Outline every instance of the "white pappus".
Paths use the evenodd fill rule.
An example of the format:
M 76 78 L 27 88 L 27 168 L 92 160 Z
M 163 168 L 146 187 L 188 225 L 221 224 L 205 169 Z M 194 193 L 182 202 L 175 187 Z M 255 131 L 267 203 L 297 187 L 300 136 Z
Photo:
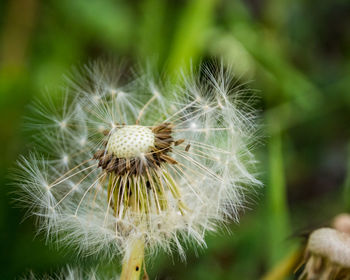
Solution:
M 108 277 L 102 277 L 93 269 L 86 271 L 84 271 L 80 268 L 67 266 L 64 270 L 63 268 L 59 273 L 56 273 L 51 275 L 47 274 L 41 275 L 35 274 L 32 272 L 27 275 L 26 276 L 21 278 L 21 280 L 119 280 L 119 276 L 113 277 L 114 278 Z
M 255 159 L 251 152 L 257 128 L 255 111 L 249 106 L 254 98 L 250 91 L 235 83 L 232 74 L 222 66 L 213 69 L 202 66 L 174 85 L 168 81 L 158 82 L 150 75 L 145 74 L 129 80 L 122 76 L 123 71 L 110 65 L 97 61 L 82 69 L 76 79 L 70 83 L 57 98 L 34 106 L 34 117 L 29 126 L 36 131 L 37 151 L 19 160 L 15 177 L 17 186 L 21 186 L 20 203 L 29 205 L 29 212 L 39 217 L 41 230 L 66 245 L 74 245 L 81 254 L 128 254 L 133 241 L 142 239 L 149 255 L 161 248 L 168 252 L 176 251 L 184 258 L 184 246 L 190 241 L 205 247 L 204 232 L 215 231 L 229 220 L 238 220 L 238 213 L 245 203 L 245 187 L 261 185 L 250 170 L 254 169 Z

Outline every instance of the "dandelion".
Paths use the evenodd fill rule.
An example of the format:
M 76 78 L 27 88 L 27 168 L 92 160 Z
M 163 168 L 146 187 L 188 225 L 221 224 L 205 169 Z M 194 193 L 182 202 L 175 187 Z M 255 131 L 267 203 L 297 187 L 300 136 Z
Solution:
M 96 63 L 85 68 L 64 92 L 58 106 L 51 100 L 47 106 L 40 103 L 35 106 L 36 119 L 32 119 L 30 126 L 38 131 L 39 152 L 33 153 L 19 162 L 17 181 L 24 191 L 19 201 L 29 204 L 30 213 L 34 213 L 40 219 L 40 229 L 64 244 L 73 245 L 83 254 L 121 254 L 124 258 L 122 279 L 128 279 L 127 273 L 139 274 L 144 257 L 144 249 L 150 256 L 160 248 L 170 253 L 176 250 L 183 258 L 185 245 L 193 242 L 201 247 L 205 247 L 204 232 L 217 230 L 228 220 L 238 220 L 238 212 L 242 209 L 246 187 L 260 184 L 251 171 L 255 163 L 251 150 L 256 130 L 255 115 L 251 107 L 252 95 L 241 86 L 237 85 L 230 73 L 226 73 L 222 66 L 216 72 L 205 67 L 181 81 L 181 86 L 172 85 L 168 82 L 156 83 L 155 79 L 146 74 L 126 82 L 120 71 L 110 66 Z M 124 267 L 132 267 L 131 271 Z
M 299 278 L 300 280 L 325 279 L 350 279 L 350 238 L 349 234 L 329 228 L 321 228 L 316 230 L 310 235 L 305 252 L 304 260 L 305 266 L 303 271 Z

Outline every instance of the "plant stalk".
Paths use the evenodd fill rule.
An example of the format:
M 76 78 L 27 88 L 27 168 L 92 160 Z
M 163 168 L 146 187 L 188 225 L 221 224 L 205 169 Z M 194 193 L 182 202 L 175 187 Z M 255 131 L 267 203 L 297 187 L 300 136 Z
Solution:
M 120 280 L 139 280 L 141 275 L 141 270 L 144 260 L 144 241 L 140 239 L 134 241 L 132 247 L 130 254 L 124 259 L 122 267 L 122 271 L 121 275 Z

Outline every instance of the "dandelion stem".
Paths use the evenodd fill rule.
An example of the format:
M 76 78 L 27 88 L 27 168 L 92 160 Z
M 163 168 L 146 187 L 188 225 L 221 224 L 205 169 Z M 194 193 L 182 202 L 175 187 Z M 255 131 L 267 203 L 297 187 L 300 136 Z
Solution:
M 140 279 L 141 274 L 141 270 L 144 260 L 144 241 L 143 237 L 134 240 L 131 245 L 131 249 L 129 253 L 125 256 L 122 267 L 122 271 L 121 275 L 120 280 L 136 280 Z M 130 198 L 128 195 L 128 201 L 126 205 L 130 204 L 132 211 L 137 212 L 139 207 L 139 203 L 137 200 L 137 195 L 136 190 L 132 190 L 133 193 Z M 132 188 L 131 183 L 128 187 Z M 148 176 L 149 176 L 148 170 L 147 172 Z M 133 199 L 135 200 L 133 204 Z
M 133 242 L 130 254 L 124 259 L 122 267 L 122 271 L 121 275 L 120 280 L 136 280 L 140 279 L 141 273 L 141 269 L 143 264 L 144 258 L 144 242 L 142 239 L 138 239 Z
M 298 249 L 293 250 L 284 258 L 275 265 L 267 274 L 263 276 L 262 280 L 279 280 L 284 279 L 292 274 L 295 269 L 300 261 L 300 260 L 302 256 L 302 250 L 298 248 Z
M 289 216 L 287 200 L 284 166 L 284 162 L 282 141 L 282 137 L 281 133 L 275 133 L 271 138 L 269 145 L 269 182 L 266 195 L 268 207 L 267 206 L 267 211 L 269 219 L 268 233 L 269 237 L 269 254 L 268 258 L 269 266 L 271 267 L 275 266 L 278 261 L 286 256 L 290 250 L 292 243 L 286 244 L 286 240 L 289 230 Z M 275 120 L 270 120 L 270 124 L 275 125 L 281 125 Z M 280 245 L 284 243 L 284 247 Z

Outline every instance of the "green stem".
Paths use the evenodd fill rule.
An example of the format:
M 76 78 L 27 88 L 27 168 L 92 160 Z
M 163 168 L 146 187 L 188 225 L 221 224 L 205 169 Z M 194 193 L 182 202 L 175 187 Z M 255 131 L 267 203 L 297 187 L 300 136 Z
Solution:
M 284 258 L 279 262 L 269 271 L 260 279 L 262 280 L 283 280 L 292 275 L 294 273 L 293 272 L 300 262 L 302 258 L 302 250 L 299 248 L 295 250 L 293 250 Z
M 269 154 L 269 182 L 267 186 L 267 193 L 266 195 L 268 207 L 267 208 L 269 220 L 268 234 L 269 238 L 269 257 L 268 259 L 270 267 L 274 266 L 278 260 L 284 257 L 289 250 L 285 244 L 289 229 L 289 216 L 287 203 L 287 199 L 285 178 L 284 165 L 282 141 L 281 133 L 277 132 L 272 135 L 268 146 Z M 277 120 L 270 120 L 270 126 L 279 125 Z
M 123 262 L 121 275 L 120 280 L 136 280 L 140 279 L 141 274 L 141 270 L 144 260 L 144 241 L 140 239 L 133 242 L 130 254 L 127 256 Z

